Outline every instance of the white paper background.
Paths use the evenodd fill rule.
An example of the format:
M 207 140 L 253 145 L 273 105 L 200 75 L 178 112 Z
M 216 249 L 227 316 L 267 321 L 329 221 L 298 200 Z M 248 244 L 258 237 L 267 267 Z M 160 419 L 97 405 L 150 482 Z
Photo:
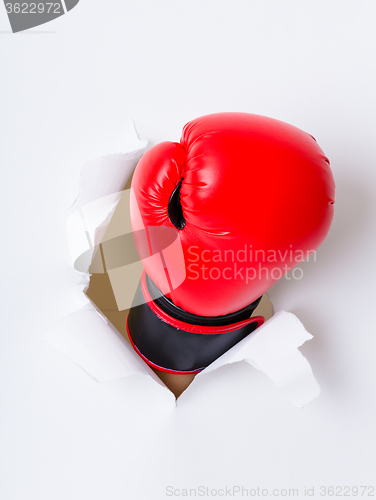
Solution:
M 68 14 L 29 33 L 11 34 L 5 11 L 0 5 L 0 85 L 2 249 L 1 256 L 1 330 L 0 497 L 9 500 L 164 499 L 167 485 L 182 488 L 241 486 L 249 488 L 299 488 L 303 498 L 305 486 L 323 486 L 369 485 L 375 478 L 375 290 L 375 136 L 376 74 L 374 66 L 376 5 L 371 1 L 283 1 L 165 0 L 157 1 L 83 0 Z M 336 214 L 330 235 L 317 254 L 317 262 L 305 263 L 302 281 L 283 280 L 272 288 L 270 295 L 276 308 L 294 312 L 314 338 L 300 349 L 310 362 L 323 393 L 304 410 L 295 408 L 263 374 L 244 363 L 222 368 L 198 380 L 194 397 L 187 391 L 175 409 L 165 390 L 146 377 L 132 377 L 104 384 L 96 383 L 60 353 L 40 341 L 42 333 L 54 321 L 83 305 L 73 272 L 64 261 L 66 210 L 75 197 L 81 163 L 96 156 L 98 143 L 108 152 L 131 114 L 141 136 L 153 144 L 162 140 L 178 140 L 182 126 L 190 119 L 209 112 L 232 110 L 262 113 L 294 124 L 313 134 L 330 159 L 337 183 Z

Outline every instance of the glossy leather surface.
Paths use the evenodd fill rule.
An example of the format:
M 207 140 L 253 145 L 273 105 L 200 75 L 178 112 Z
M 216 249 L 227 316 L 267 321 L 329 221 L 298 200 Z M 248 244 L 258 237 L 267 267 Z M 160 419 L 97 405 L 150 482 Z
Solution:
M 133 177 L 132 188 L 135 195 L 131 204 L 131 214 L 136 202 L 145 228 L 166 226 L 174 228 L 168 209 L 170 197 L 181 181 L 180 202 L 185 223 L 178 233 L 184 256 L 187 275 L 181 285 L 174 289 L 166 276 L 175 272 L 176 263 L 172 257 L 164 259 L 163 268 L 155 267 L 153 259 L 143 259 L 145 270 L 156 284 L 177 306 L 196 315 L 211 316 L 225 315 L 245 307 L 259 297 L 283 275 L 318 248 L 327 235 L 332 221 L 335 185 L 328 160 L 314 138 L 307 133 L 289 124 L 263 116 L 241 113 L 221 113 L 201 117 L 189 123 L 184 127 L 180 143 L 164 142 L 153 147 L 140 160 Z M 135 241 L 140 255 L 152 254 L 152 240 L 137 238 L 135 225 Z

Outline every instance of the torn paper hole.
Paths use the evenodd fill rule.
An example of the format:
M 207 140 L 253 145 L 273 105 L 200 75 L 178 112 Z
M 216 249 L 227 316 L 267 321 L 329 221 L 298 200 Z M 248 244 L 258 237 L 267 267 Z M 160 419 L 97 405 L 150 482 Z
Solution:
M 102 155 L 84 164 L 82 168 L 78 196 L 71 208 L 67 221 L 67 234 L 70 253 L 70 263 L 81 276 L 85 294 L 90 302 L 83 308 L 71 314 L 51 327 L 43 336 L 43 340 L 57 349 L 79 366 L 91 377 L 98 382 L 105 382 L 132 375 L 148 375 L 159 385 L 165 387 L 153 371 L 139 357 L 126 339 L 126 318 L 143 269 L 133 242 L 129 215 L 130 181 L 134 169 L 148 142 L 139 140 L 131 119 L 127 124 L 123 147 L 117 145 L 114 154 Z M 304 407 L 321 392 L 309 364 L 298 348 L 312 337 L 293 314 L 282 311 L 272 316 L 270 300 L 265 296 L 260 306 L 266 308 L 266 322 L 254 332 L 244 339 L 196 376 L 201 378 L 219 367 L 237 362 L 244 361 L 266 374 L 273 383 L 298 407 Z M 195 385 L 193 381 L 188 390 L 192 391 Z M 265 315 L 256 309 L 255 313 Z

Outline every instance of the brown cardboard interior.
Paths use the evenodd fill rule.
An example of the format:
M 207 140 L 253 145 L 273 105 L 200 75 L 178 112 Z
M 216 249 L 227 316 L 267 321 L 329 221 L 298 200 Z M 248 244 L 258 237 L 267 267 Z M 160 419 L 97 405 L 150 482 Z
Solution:
M 130 179 L 116 208 L 110 222 L 89 269 L 91 275 L 89 285 L 86 291 L 87 296 L 129 343 L 126 326 L 126 320 L 132 300 L 142 272 L 142 264 L 137 261 L 137 252 L 132 240 L 123 236 L 131 233 L 129 209 L 129 197 Z M 177 399 L 190 384 L 194 380 L 195 374 L 179 375 L 165 373 L 158 370 L 154 370 L 161 380 L 174 394 Z M 263 316 L 267 321 L 273 314 L 272 302 L 265 293 L 260 303 L 254 312 L 252 316 Z M 133 256 L 133 265 L 121 267 L 122 258 L 125 254 Z

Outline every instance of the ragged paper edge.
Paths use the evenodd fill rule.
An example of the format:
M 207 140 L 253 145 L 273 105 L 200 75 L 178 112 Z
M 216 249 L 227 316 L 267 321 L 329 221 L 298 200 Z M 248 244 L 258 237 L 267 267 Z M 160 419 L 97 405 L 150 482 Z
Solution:
M 110 148 L 114 153 L 108 154 L 105 149 L 97 151 L 96 156 L 82 165 L 78 184 L 78 194 L 69 208 L 66 226 L 69 253 L 65 258 L 73 269 L 76 261 L 84 252 L 89 253 L 85 266 L 87 270 L 79 272 L 76 268 L 77 284 L 81 289 L 84 306 L 56 322 L 42 334 L 42 341 L 53 347 L 82 369 L 87 375 L 97 382 L 103 383 L 134 375 L 148 375 L 174 399 L 173 395 L 149 367 L 134 352 L 130 345 L 96 306 L 88 298 L 84 293 L 88 287 L 90 280 L 89 268 L 95 255 L 95 252 L 105 233 L 125 187 L 137 163 L 146 149 L 148 141 L 139 139 L 132 117 L 126 123 L 120 139 L 114 142 Z
M 320 394 L 319 386 L 313 375 L 310 365 L 298 349 L 301 345 L 312 337 L 293 314 L 281 311 L 198 374 L 196 378 L 202 377 L 222 366 L 244 361 L 266 374 L 273 383 L 298 407 L 304 407 Z M 86 306 L 60 320 L 44 333 L 42 340 L 58 350 L 83 370 L 94 380 L 102 383 L 134 375 L 150 375 L 154 381 L 172 394 L 150 368 L 137 354 L 130 345 L 94 305 L 87 301 Z M 68 220 L 75 220 L 76 227 L 67 227 L 72 266 L 82 248 L 92 250 L 101 240 L 119 200 L 122 192 L 139 159 L 145 150 L 147 142 L 139 139 L 132 120 L 127 123 L 127 143 L 131 150 L 127 152 L 101 156 L 83 165 L 79 185 L 79 194 L 71 207 Z M 94 255 L 94 250 L 87 262 L 87 271 L 81 273 L 80 284 L 85 290 L 89 282 L 88 270 Z M 108 182 L 100 181 L 109 177 L 109 165 L 112 176 Z M 194 380 L 187 390 L 193 391 Z M 116 151 L 125 150 L 120 146 Z M 77 244 L 77 237 L 82 240 Z
M 138 374 L 149 375 L 162 386 L 165 386 L 149 367 L 142 360 L 139 356 L 134 356 L 133 349 L 130 345 L 102 314 L 89 301 L 86 306 L 69 314 L 46 330 L 42 336 L 42 341 L 49 344 L 63 354 L 84 371 L 95 381 L 101 383 L 106 383 L 120 378 Z
M 88 302 L 86 306 L 68 315 L 44 332 L 41 341 L 54 348 L 66 358 L 80 369 L 94 381 L 102 384 L 133 376 L 147 376 L 154 382 L 172 407 L 176 406 L 175 397 L 157 376 L 138 356 L 134 356 L 133 350 L 121 335 L 92 304 Z
M 78 274 L 83 275 L 87 274 L 96 249 L 101 241 L 126 185 L 137 163 L 147 148 L 147 140 L 139 140 L 132 118 L 128 118 L 120 140 L 116 140 L 108 146 L 113 153 L 105 153 L 99 149 L 100 154 L 83 163 L 78 182 L 78 195 L 69 209 L 66 225 L 68 248 L 68 254 L 65 258 L 70 266 L 74 267 L 76 260 L 86 253 L 86 270 L 78 270 Z
M 309 363 L 299 350 L 299 347 L 314 337 L 305 330 L 303 325 L 294 314 L 284 311 L 279 311 L 250 335 L 241 341 L 196 376 L 201 377 L 225 365 L 245 361 L 258 370 L 266 374 L 271 381 L 276 385 L 295 406 L 303 408 L 320 394 L 320 388 L 315 378 Z
M 295 406 L 303 408 L 320 394 L 320 388 L 312 372 L 311 366 L 298 349 L 301 345 L 312 338 L 295 315 L 281 310 L 254 332 L 240 342 L 197 375 L 187 390 L 192 391 L 196 379 L 205 375 L 223 366 L 244 361 L 266 374 L 271 381 L 276 385 Z M 94 380 L 102 383 L 133 375 L 149 375 L 158 385 L 168 389 L 121 335 L 92 305 L 90 303 L 84 308 L 72 313 L 44 333 L 42 340 L 54 347 L 82 369 Z

